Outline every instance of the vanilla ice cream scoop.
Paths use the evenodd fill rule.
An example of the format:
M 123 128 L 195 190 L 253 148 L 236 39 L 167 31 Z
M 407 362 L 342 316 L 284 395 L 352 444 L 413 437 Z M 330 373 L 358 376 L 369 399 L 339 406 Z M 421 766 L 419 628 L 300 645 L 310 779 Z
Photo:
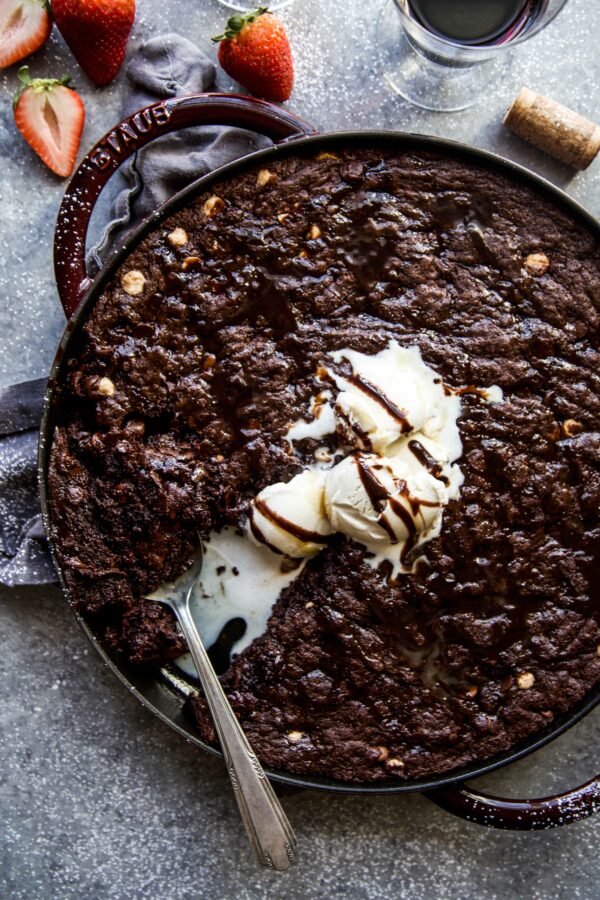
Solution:
M 335 411 L 341 423 L 340 431 L 346 442 L 365 450 L 383 454 L 389 446 L 405 435 L 422 429 L 430 419 L 443 415 L 445 395 L 441 378 L 423 361 L 418 346 L 403 348 L 395 341 L 391 341 L 385 349 L 373 356 L 346 349 L 331 354 L 334 362 L 347 361 L 352 365 L 352 374 L 348 379 L 328 370 L 328 375 L 334 380 L 340 392 L 337 397 Z
M 252 504 L 248 525 L 248 533 L 255 543 L 265 544 L 272 550 L 295 559 L 313 556 L 323 549 L 332 533 L 332 529 L 325 512 L 324 501 L 324 478 L 321 472 L 306 470 L 286 483 L 279 482 L 269 486 L 259 493 Z
M 291 424 L 286 436 L 293 451 L 295 441 L 328 438 L 329 443 L 315 451 L 315 459 L 305 471 L 286 484 L 279 483 L 264 489 L 253 502 L 248 528 L 253 540 L 292 558 L 306 558 L 321 551 L 332 534 L 339 532 L 364 545 L 374 556 L 367 561 L 376 566 L 385 558 L 393 564 L 393 574 L 412 571 L 416 555 L 411 551 L 440 534 L 445 505 L 459 497 L 464 478 L 458 462 L 463 452 L 459 426 L 462 393 L 471 392 L 493 403 L 503 400 L 499 387 L 450 389 L 423 359 L 418 346 L 402 347 L 392 339 L 384 349 L 371 356 L 345 347 L 331 354 L 334 364 L 350 363 L 351 373 L 320 367 L 317 378 L 329 386 L 311 400 L 312 422 L 301 419 Z M 337 448 L 332 451 L 331 441 L 337 434 Z
M 445 485 L 426 471 L 414 472 L 402 460 L 359 452 L 347 457 L 327 472 L 325 479 L 325 508 L 333 529 L 362 544 L 379 557 L 389 558 L 402 568 L 409 553 L 417 546 L 440 533 L 444 506 L 448 503 L 448 492 Z

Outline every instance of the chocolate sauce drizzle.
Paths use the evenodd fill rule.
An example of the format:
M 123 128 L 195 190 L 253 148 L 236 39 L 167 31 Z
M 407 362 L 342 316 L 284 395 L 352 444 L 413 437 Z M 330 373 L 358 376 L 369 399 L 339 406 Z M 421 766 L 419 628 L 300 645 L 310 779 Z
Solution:
M 442 482 L 445 486 L 449 486 L 450 482 L 449 478 L 443 474 L 443 467 L 427 450 L 418 440 L 414 439 L 408 442 L 408 447 L 421 465 L 436 479 Z
M 471 384 L 458 388 L 454 388 L 444 383 L 443 386 L 444 392 L 446 396 L 454 395 L 458 396 L 469 395 L 473 395 L 486 400 L 488 399 L 488 392 L 484 389 Z
M 257 497 L 254 502 L 255 508 L 268 520 L 293 536 L 304 542 L 312 542 L 322 544 L 327 544 L 330 540 L 330 536 L 320 534 L 318 532 L 305 529 L 274 511 L 262 500 Z M 259 528 L 255 524 L 251 514 L 251 525 L 254 533 L 254 527 Z
M 368 433 L 360 426 L 358 422 L 353 421 L 337 403 L 335 409 L 338 418 L 361 442 L 363 447 L 368 450 L 372 450 L 372 443 Z M 338 434 L 340 433 L 340 429 L 338 429 Z
M 412 426 L 407 417 L 405 412 L 397 407 L 387 396 L 382 390 L 357 374 L 354 374 L 347 380 L 380 405 L 389 415 L 400 423 L 402 433 L 406 433 L 412 431 Z
M 382 512 L 378 519 L 378 523 L 386 532 L 390 538 L 392 544 L 398 543 L 397 537 L 395 532 L 392 526 L 383 512 Z
M 362 484 L 373 507 L 380 514 L 377 521 L 390 537 L 392 543 L 399 543 L 396 533 L 385 515 L 387 505 L 403 523 L 408 533 L 400 554 L 400 559 L 403 564 L 418 542 L 418 530 L 416 524 L 416 517 L 422 507 L 435 508 L 440 507 L 439 503 L 422 499 L 412 495 L 405 480 L 395 480 L 396 492 L 392 495 L 366 463 L 361 454 L 357 453 L 354 458 Z M 398 496 L 399 495 L 410 505 L 410 511 Z M 430 456 L 436 466 L 436 461 Z
M 256 540 L 264 545 L 273 552 L 279 555 L 283 555 L 281 551 L 266 539 L 265 535 L 256 523 L 254 516 L 254 508 L 252 508 L 250 512 L 249 522 L 251 531 Z
M 374 509 L 378 512 L 383 512 L 390 498 L 388 490 L 379 480 L 373 472 L 371 468 L 365 463 L 364 459 L 360 454 L 356 454 L 354 458 L 362 484 Z

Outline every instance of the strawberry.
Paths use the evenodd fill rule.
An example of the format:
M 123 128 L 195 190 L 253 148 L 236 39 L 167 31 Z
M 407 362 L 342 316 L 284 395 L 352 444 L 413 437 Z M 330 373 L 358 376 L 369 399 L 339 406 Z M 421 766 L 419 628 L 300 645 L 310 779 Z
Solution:
M 236 15 L 229 18 L 224 34 L 213 37 L 213 41 L 220 43 L 218 58 L 220 64 L 227 74 L 236 80 L 252 93 L 265 99 L 278 102 L 286 101 L 291 94 L 294 78 L 293 63 L 289 42 L 282 22 L 265 7 L 261 7 L 245 15 Z
M 124 59 L 127 42 L 135 18 L 135 0 L 53 0 L 52 9 L 59 30 L 78 62 L 89 77 L 98 85 L 107 84 L 116 76 Z
M 20 68 L 18 75 L 23 84 L 15 97 L 13 105 L 15 123 L 27 142 L 50 169 L 64 178 L 72 172 L 81 138 L 85 116 L 84 106 L 80 97 L 73 89 L 66 87 L 71 77 L 65 76 L 60 79 L 37 79 L 31 80 L 27 66 Z
M 7 67 L 36 51 L 45 43 L 51 32 L 52 22 L 46 0 L 0 0 L 0 68 Z

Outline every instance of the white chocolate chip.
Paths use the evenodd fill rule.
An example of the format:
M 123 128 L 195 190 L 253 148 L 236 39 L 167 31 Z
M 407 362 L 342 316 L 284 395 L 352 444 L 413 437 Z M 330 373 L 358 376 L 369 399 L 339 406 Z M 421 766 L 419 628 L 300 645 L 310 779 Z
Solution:
M 568 419 L 563 422 L 562 428 L 564 433 L 567 437 L 571 437 L 582 432 L 583 428 L 581 423 L 573 419 Z
M 296 743 L 300 741 L 304 736 L 302 732 L 298 731 L 292 731 L 287 734 L 288 740 L 292 743 Z
M 257 174 L 256 183 L 259 188 L 265 187 L 266 185 L 275 180 L 276 180 L 277 176 L 271 171 L 265 168 L 260 170 Z
M 403 761 L 397 758 L 390 758 L 386 760 L 386 765 L 391 768 L 404 768 L 405 765 Z
M 201 261 L 200 257 L 196 256 L 189 256 L 182 262 L 182 268 L 185 272 L 189 268 L 197 264 Z
M 282 223 L 289 217 L 289 213 L 281 213 L 277 215 L 277 218 L 280 223 Z
M 314 602 L 310 601 L 305 604 L 305 609 L 310 609 L 314 607 L 315 606 Z
M 203 207 L 204 213 L 209 217 L 213 217 L 223 210 L 225 203 L 220 197 L 213 195 L 206 200 Z
M 179 248 L 185 246 L 188 242 L 188 234 L 182 227 L 176 227 L 172 232 L 168 234 L 167 239 L 168 243 L 174 248 Z
M 121 285 L 124 291 L 128 294 L 134 296 L 140 295 L 143 292 L 146 281 L 145 277 L 141 271 L 137 270 L 131 270 L 123 275 L 121 279 Z
M 519 688 L 524 690 L 529 689 L 534 685 L 535 681 L 534 675 L 530 672 L 525 672 L 517 675 L 517 684 Z
M 114 396 L 115 392 L 115 386 L 111 379 L 107 377 L 102 377 L 98 383 L 97 388 L 98 393 L 104 396 L 110 397 Z
M 322 232 L 318 225 L 312 224 L 307 234 L 307 238 L 312 240 L 316 240 L 320 237 Z
M 534 253 L 528 255 L 525 261 L 525 268 L 528 274 L 538 277 L 544 274 L 549 267 L 550 263 L 548 257 L 543 253 Z

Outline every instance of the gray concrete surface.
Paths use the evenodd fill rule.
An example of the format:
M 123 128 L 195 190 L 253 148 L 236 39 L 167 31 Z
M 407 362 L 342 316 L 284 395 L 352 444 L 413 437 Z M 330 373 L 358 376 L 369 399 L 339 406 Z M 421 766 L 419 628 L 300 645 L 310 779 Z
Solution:
M 418 795 L 365 800 L 300 792 L 284 799 L 301 844 L 300 865 L 288 876 L 257 872 L 250 858 L 220 763 L 189 746 L 140 708 L 94 655 L 55 588 L 0 591 L 0 735 L 3 748 L 0 770 L 0 898 L 59 898 L 157 898 L 240 898 L 373 898 L 466 898 L 598 898 L 600 818 L 548 833 L 515 834 L 490 832 L 455 820 Z M 375 21 L 381 0 L 298 0 L 285 13 L 296 56 L 297 84 L 290 106 L 321 129 L 382 127 L 447 135 L 498 151 L 535 169 L 566 189 L 596 214 L 600 213 L 600 161 L 578 176 L 501 130 L 501 114 L 522 84 L 544 92 L 598 118 L 600 61 L 597 53 L 600 6 L 591 0 L 571 0 L 558 20 L 547 31 L 515 54 L 511 71 L 469 112 L 447 115 L 426 114 L 401 102 L 384 88 L 373 57 Z M 53 224 L 63 187 L 22 144 L 12 127 L 10 104 L 16 73 L 14 69 L 0 75 L 0 384 L 46 373 L 64 323 L 52 281 L 51 246 Z M 597 759 L 600 716 L 597 712 L 534 757 L 481 780 L 481 787 L 514 794 L 550 793 L 593 775 Z M 212 54 L 209 40 L 224 16 L 215 0 L 139 0 L 133 45 L 151 34 L 178 29 Z M 123 80 L 101 91 L 85 81 L 56 32 L 47 48 L 35 57 L 31 70 L 40 74 L 72 71 L 86 102 L 88 115 L 82 147 L 89 147 L 119 116 Z

